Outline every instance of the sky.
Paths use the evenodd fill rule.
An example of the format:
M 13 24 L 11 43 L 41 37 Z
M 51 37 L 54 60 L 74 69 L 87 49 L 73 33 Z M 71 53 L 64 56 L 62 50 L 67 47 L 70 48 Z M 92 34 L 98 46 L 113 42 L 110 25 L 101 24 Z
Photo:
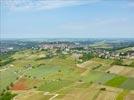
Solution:
M 0 0 L 0 8 L 1 12 L 0 17 L 0 37 L 3 38 L 134 38 L 134 0 Z

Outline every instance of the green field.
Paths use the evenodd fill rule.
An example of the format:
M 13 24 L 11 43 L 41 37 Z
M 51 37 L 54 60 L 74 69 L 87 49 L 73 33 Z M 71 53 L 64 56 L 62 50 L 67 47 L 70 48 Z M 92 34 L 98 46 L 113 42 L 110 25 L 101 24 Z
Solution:
M 117 76 L 107 82 L 106 85 L 116 87 L 118 87 L 122 84 L 127 80 L 127 78 L 122 76 Z
M 130 90 L 134 90 L 134 78 L 130 78 L 126 80 L 120 87 L 126 89 Z
M 0 92 L 4 90 L 2 89 L 6 89 L 8 85 L 9 87 L 10 83 L 15 81 L 17 77 L 18 76 L 20 76 L 14 73 L 15 69 L 13 68 L 8 68 L 7 70 L 3 71 L 0 72 L 0 76 L 1 74 L 0 79 Z
M 116 75 L 112 74 L 108 74 L 103 72 L 96 71 L 92 71 L 90 72 L 85 76 L 81 79 L 85 82 L 93 82 L 103 84 L 114 77 Z

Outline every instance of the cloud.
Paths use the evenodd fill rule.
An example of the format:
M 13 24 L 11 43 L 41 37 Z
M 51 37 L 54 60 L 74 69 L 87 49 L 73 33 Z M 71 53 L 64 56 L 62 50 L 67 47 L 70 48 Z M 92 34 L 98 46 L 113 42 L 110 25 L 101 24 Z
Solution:
M 1 0 L 1 1 L 0 3 L 8 8 L 12 10 L 20 10 L 29 9 L 44 10 L 54 9 L 57 8 L 70 6 L 83 5 L 91 3 L 95 3 L 101 0 Z
M 133 29 L 132 25 L 133 27 L 134 23 L 130 20 L 127 18 L 114 18 L 112 19 L 98 19 L 86 21 L 87 22 L 83 21 L 69 22 L 61 25 L 59 29 L 67 32 L 69 30 L 68 34 L 69 33 L 94 33 L 99 35 L 100 34 L 106 33 L 109 34 L 117 33 L 118 35 L 118 33 L 121 34 L 121 32 L 125 34 L 133 34 L 134 29 Z

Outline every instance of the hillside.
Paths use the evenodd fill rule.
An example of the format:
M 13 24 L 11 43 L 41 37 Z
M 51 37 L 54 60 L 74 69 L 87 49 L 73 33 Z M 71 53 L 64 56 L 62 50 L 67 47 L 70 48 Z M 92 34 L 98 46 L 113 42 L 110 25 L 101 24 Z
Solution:
M 119 98 L 125 98 L 124 100 L 130 100 L 134 99 L 134 68 L 130 67 L 113 65 L 111 64 L 115 61 L 113 60 L 97 58 L 93 58 L 85 62 L 78 64 L 77 65 L 76 61 L 72 55 L 73 54 L 61 55 L 55 56 L 51 58 L 47 58 L 46 55 L 47 55 L 47 51 L 41 51 L 28 49 L 26 50 L 17 52 L 13 54 L 9 57 L 2 60 L 2 62 L 9 59 L 10 58 L 14 59 L 14 60 L 1 67 L 0 71 L 1 75 L 1 79 L 0 90 L 2 93 L 6 91 L 10 91 L 12 94 L 16 94 L 16 95 L 13 100 L 30 100 L 28 99 L 37 100 L 83 100 L 81 99 L 88 100 L 102 100 L 102 98 L 104 98 L 103 100 L 112 100 L 114 99 L 119 100 L 123 100 L 121 99 Z

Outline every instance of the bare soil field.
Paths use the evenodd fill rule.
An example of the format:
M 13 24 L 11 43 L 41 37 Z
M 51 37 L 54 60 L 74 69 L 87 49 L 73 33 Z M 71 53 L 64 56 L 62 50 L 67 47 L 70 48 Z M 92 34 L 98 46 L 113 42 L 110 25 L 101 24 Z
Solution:
M 86 88 L 73 88 L 73 90 L 65 95 L 62 99 L 59 100 L 92 100 L 94 97 L 99 91 L 97 88 L 96 90 L 94 85 L 92 85 L 92 86 L 85 89 Z
M 96 100 L 115 100 L 116 99 L 116 95 L 119 94 L 117 92 L 107 91 L 101 91 L 97 97 Z
M 55 98 L 55 100 L 115 100 L 115 99 L 118 94 L 119 93 L 123 90 L 122 89 L 116 88 L 111 87 L 97 84 L 92 84 L 91 86 L 84 88 L 78 87 L 80 88 L 76 87 L 71 89 L 73 90 L 63 96 L 63 98 Z M 101 89 L 104 88 L 105 88 L 105 90 Z
M 27 90 L 32 88 L 36 86 L 40 83 L 40 80 L 34 79 L 29 79 L 22 77 L 24 78 L 21 78 L 15 82 L 13 86 L 12 85 L 11 90 Z
M 125 98 L 125 100 L 134 100 L 134 91 L 130 91 L 129 93 Z
M 108 72 L 116 74 L 125 76 L 130 77 L 134 77 L 134 68 L 133 68 L 122 66 L 114 65 L 116 66 L 113 66 L 107 70 L 105 71 Z
M 30 91 L 14 91 L 14 93 L 18 93 L 20 94 L 16 96 L 12 99 L 15 100 L 48 100 L 52 97 L 54 96 L 52 95 L 44 95 L 44 92 L 42 91 L 28 90 Z
M 21 80 L 16 82 L 13 86 L 12 88 L 11 86 L 11 90 L 27 90 L 28 89 L 26 85 L 25 79 L 21 79 Z

